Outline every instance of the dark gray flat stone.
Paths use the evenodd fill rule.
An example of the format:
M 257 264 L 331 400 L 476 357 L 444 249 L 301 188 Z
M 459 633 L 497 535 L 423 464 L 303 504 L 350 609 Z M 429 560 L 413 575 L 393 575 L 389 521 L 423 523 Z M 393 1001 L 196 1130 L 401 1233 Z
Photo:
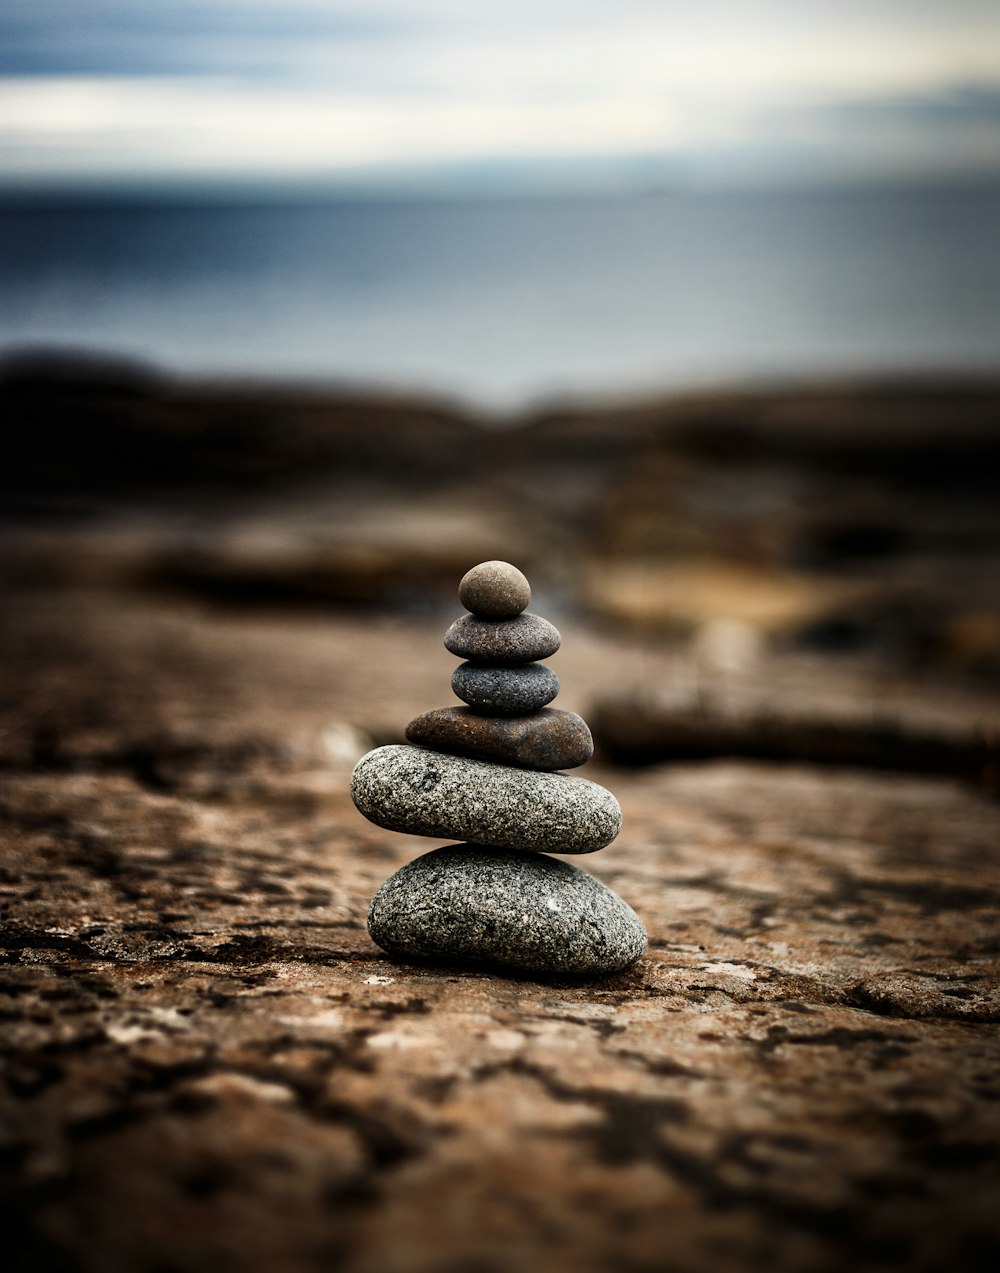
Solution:
M 558 630 L 544 618 L 526 612 L 511 619 L 492 621 L 478 618 L 471 614 L 463 616 L 454 622 L 443 637 L 446 648 L 458 657 L 485 664 L 507 664 L 528 663 L 549 657 L 559 649 L 562 640 Z
M 538 772 L 401 745 L 376 748 L 360 759 L 352 775 L 351 794 L 357 807 L 371 822 L 391 830 L 540 852 L 585 853 L 602 849 L 616 837 L 621 827 L 621 810 L 611 792 L 585 779 L 564 774 Z
M 537 662 L 520 665 L 487 665 L 465 662 L 455 669 L 450 684 L 457 697 L 476 710 L 488 714 L 519 716 L 535 712 L 553 700 L 559 694 L 560 684 L 557 675 L 545 664 Z
M 594 746 L 590 730 L 582 718 L 574 713 L 555 709 L 546 709 L 522 717 L 486 717 L 466 707 L 432 709 L 420 715 L 407 725 L 406 736 L 411 743 L 438 751 L 542 771 L 569 770 L 585 763 L 592 757 Z
M 408 863 L 381 886 L 371 902 L 367 925 L 372 939 L 389 954 L 405 958 L 475 965 L 533 973 L 596 976 L 617 972 L 637 960 L 646 948 L 646 932 L 636 913 L 604 884 L 576 866 L 547 857 L 473 844 L 440 847 Z
M 478 565 L 466 573 L 459 584 L 459 599 L 466 608 L 478 617 L 494 620 L 516 616 L 526 609 L 531 597 L 531 590 L 527 579 L 521 571 L 507 561 L 491 560 Z

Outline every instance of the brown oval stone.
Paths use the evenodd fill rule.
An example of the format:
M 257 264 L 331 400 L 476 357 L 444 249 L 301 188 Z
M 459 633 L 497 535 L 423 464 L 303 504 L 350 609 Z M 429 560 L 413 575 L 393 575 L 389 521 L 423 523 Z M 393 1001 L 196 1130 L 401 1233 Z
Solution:
M 499 560 L 491 560 L 477 565 L 465 574 L 459 585 L 459 598 L 462 604 L 476 616 L 488 619 L 501 619 L 514 617 L 526 609 L 531 597 L 531 590 L 527 579 L 522 572 L 510 563 Z
M 553 771 L 574 768 L 586 763 L 592 756 L 594 747 L 591 733 L 585 721 L 573 712 L 548 708 L 520 717 L 489 717 L 480 715 L 466 707 L 432 709 L 420 715 L 407 725 L 406 736 L 409 742 L 433 750 L 544 771 Z
M 459 657 L 476 663 L 495 664 L 529 663 L 549 657 L 559 649 L 562 640 L 558 631 L 548 620 L 530 613 L 524 613 L 510 619 L 494 621 L 478 618 L 471 614 L 464 615 L 453 623 L 445 633 L 444 644 L 449 651 Z

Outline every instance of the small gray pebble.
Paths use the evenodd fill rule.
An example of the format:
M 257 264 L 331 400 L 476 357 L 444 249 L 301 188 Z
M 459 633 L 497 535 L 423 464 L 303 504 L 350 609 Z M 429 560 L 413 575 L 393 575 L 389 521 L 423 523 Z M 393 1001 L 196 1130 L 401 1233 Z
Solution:
M 407 741 L 432 750 L 519 766 L 534 770 L 553 771 L 574 768 L 590 760 L 594 750 L 593 738 L 584 720 L 574 713 L 548 707 L 526 716 L 512 717 L 484 716 L 467 707 L 451 707 L 430 710 L 415 718 L 406 726 Z
M 516 616 L 526 609 L 531 597 L 531 590 L 527 579 L 519 569 L 505 561 L 491 560 L 478 565 L 466 573 L 459 584 L 459 599 L 468 610 L 479 617 L 496 620 Z
M 542 852 L 574 854 L 597 851 L 613 841 L 621 828 L 621 809 L 611 792 L 585 779 L 560 773 L 539 772 L 400 745 L 375 748 L 360 759 L 352 775 L 351 794 L 357 809 L 373 823 L 390 830 Z
M 494 666 L 466 662 L 459 665 L 452 674 L 451 685 L 455 695 L 477 711 L 498 715 L 513 716 L 526 715 L 543 707 L 558 696 L 560 686 L 559 679 L 553 671 L 544 664 L 537 662 L 520 665 Z
M 598 976 L 622 970 L 641 956 L 648 941 L 641 920 L 623 900 L 591 875 L 572 865 L 552 858 L 471 844 L 440 847 L 406 864 L 382 885 L 372 900 L 368 918 L 369 935 L 382 949 L 398 957 L 477 965 L 524 972 L 574 976 Z
M 471 614 L 463 616 L 454 622 L 445 634 L 444 643 L 447 649 L 458 657 L 485 664 L 513 664 L 528 663 L 549 657 L 559 649 L 562 640 L 558 630 L 544 618 L 530 613 L 525 613 L 511 619 L 492 621 L 478 618 Z

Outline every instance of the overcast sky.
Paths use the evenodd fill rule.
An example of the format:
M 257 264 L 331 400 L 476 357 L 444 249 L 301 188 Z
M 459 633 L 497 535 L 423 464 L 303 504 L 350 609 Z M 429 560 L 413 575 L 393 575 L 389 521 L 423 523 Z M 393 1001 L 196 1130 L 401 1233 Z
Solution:
M 0 15 L 0 166 L 14 184 L 321 180 L 349 184 L 476 188 L 535 185 L 820 179 L 1000 173 L 1000 3 L 993 0 L 467 0 L 4 0 Z

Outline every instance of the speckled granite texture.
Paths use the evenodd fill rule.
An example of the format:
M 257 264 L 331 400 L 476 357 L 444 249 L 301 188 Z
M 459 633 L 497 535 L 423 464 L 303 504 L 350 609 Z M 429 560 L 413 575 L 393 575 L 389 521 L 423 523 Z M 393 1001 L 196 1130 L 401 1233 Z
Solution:
M 389 953 L 406 958 L 422 958 L 446 964 L 456 962 L 536 973 L 588 976 L 619 972 L 640 957 L 646 947 L 646 933 L 633 910 L 598 880 L 576 866 L 545 856 L 467 844 L 436 849 L 407 864 L 380 887 L 369 910 L 368 927 L 373 940 Z
M 552 656 L 560 649 L 561 639 L 559 632 L 549 621 L 535 614 L 525 613 L 514 618 L 494 622 L 477 618 L 470 614 L 461 617 L 453 622 L 445 634 L 444 643 L 447 650 L 460 658 L 486 664 L 517 664 L 540 660 Z
M 543 773 L 428 751 L 417 747 L 391 745 L 371 751 L 358 762 L 351 780 L 351 794 L 358 809 L 376 825 L 395 831 L 455 839 L 508 848 L 570 854 L 595 852 L 613 841 L 621 827 L 621 810 L 613 794 L 596 783 L 559 773 Z

